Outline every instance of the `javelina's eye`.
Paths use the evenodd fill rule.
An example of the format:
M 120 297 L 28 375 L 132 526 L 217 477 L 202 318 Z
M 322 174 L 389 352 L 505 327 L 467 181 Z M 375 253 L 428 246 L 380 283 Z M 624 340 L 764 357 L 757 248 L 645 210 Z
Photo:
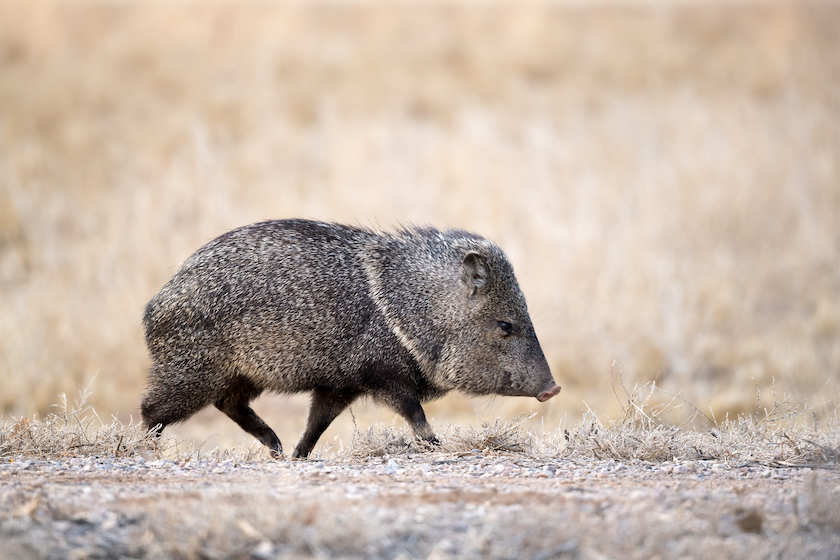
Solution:
M 510 335 L 513 331 L 514 329 L 512 324 L 508 322 L 504 321 L 497 321 L 499 328 L 503 331 L 504 335 L 505 336 Z

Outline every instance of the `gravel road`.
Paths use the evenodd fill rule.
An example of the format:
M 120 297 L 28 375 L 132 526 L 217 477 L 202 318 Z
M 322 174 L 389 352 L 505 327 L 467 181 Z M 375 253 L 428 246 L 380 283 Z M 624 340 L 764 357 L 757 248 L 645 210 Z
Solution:
M 11 461 L 0 466 L 0 554 L 2 558 L 365 558 L 712 558 L 840 558 L 840 475 L 837 471 L 727 464 L 709 461 L 677 463 L 540 461 L 532 456 L 475 452 L 467 453 L 432 453 L 361 460 L 218 462 L 208 461 L 178 462 L 132 458 L 82 458 Z

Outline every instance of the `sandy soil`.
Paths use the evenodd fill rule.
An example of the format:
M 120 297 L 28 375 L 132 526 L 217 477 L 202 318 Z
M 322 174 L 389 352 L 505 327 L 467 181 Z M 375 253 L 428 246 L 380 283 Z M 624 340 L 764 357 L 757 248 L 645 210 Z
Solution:
M 840 473 L 834 469 L 769 468 L 765 465 L 697 461 L 678 463 L 545 461 L 517 454 L 480 453 L 432 453 L 361 460 L 237 463 L 206 461 L 180 462 L 126 458 L 11 461 L 0 468 L 0 558 L 287 558 L 300 557 L 387 558 L 840 558 L 840 524 L 836 507 L 840 500 Z

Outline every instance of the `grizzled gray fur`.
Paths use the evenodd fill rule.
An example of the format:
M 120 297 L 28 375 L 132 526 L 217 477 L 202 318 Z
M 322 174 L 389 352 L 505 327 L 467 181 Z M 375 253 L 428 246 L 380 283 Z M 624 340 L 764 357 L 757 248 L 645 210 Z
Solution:
M 292 455 L 305 458 L 329 424 L 358 397 L 369 396 L 405 417 L 417 437 L 433 443 L 437 441 L 420 404 L 455 389 L 470 395 L 533 396 L 543 402 L 559 392 L 535 334 L 524 299 L 509 261 L 497 245 L 479 236 L 459 230 L 409 229 L 387 234 L 356 227 L 302 220 L 283 220 L 260 223 L 233 230 L 206 244 L 190 257 L 147 306 L 144 318 L 146 340 L 153 362 L 141 409 L 145 425 L 159 431 L 213 404 L 280 457 L 283 449 L 275 433 L 248 405 L 264 391 L 287 393 L 311 392 L 311 406 L 305 430 Z

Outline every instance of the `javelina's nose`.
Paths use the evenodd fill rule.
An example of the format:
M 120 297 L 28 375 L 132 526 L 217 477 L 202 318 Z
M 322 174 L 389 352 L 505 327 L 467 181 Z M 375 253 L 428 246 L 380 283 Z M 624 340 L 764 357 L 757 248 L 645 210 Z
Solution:
M 546 390 L 545 390 L 538 394 L 536 398 L 541 402 L 544 402 L 556 395 L 561 391 L 561 387 L 557 385 L 552 382 L 553 386 Z

